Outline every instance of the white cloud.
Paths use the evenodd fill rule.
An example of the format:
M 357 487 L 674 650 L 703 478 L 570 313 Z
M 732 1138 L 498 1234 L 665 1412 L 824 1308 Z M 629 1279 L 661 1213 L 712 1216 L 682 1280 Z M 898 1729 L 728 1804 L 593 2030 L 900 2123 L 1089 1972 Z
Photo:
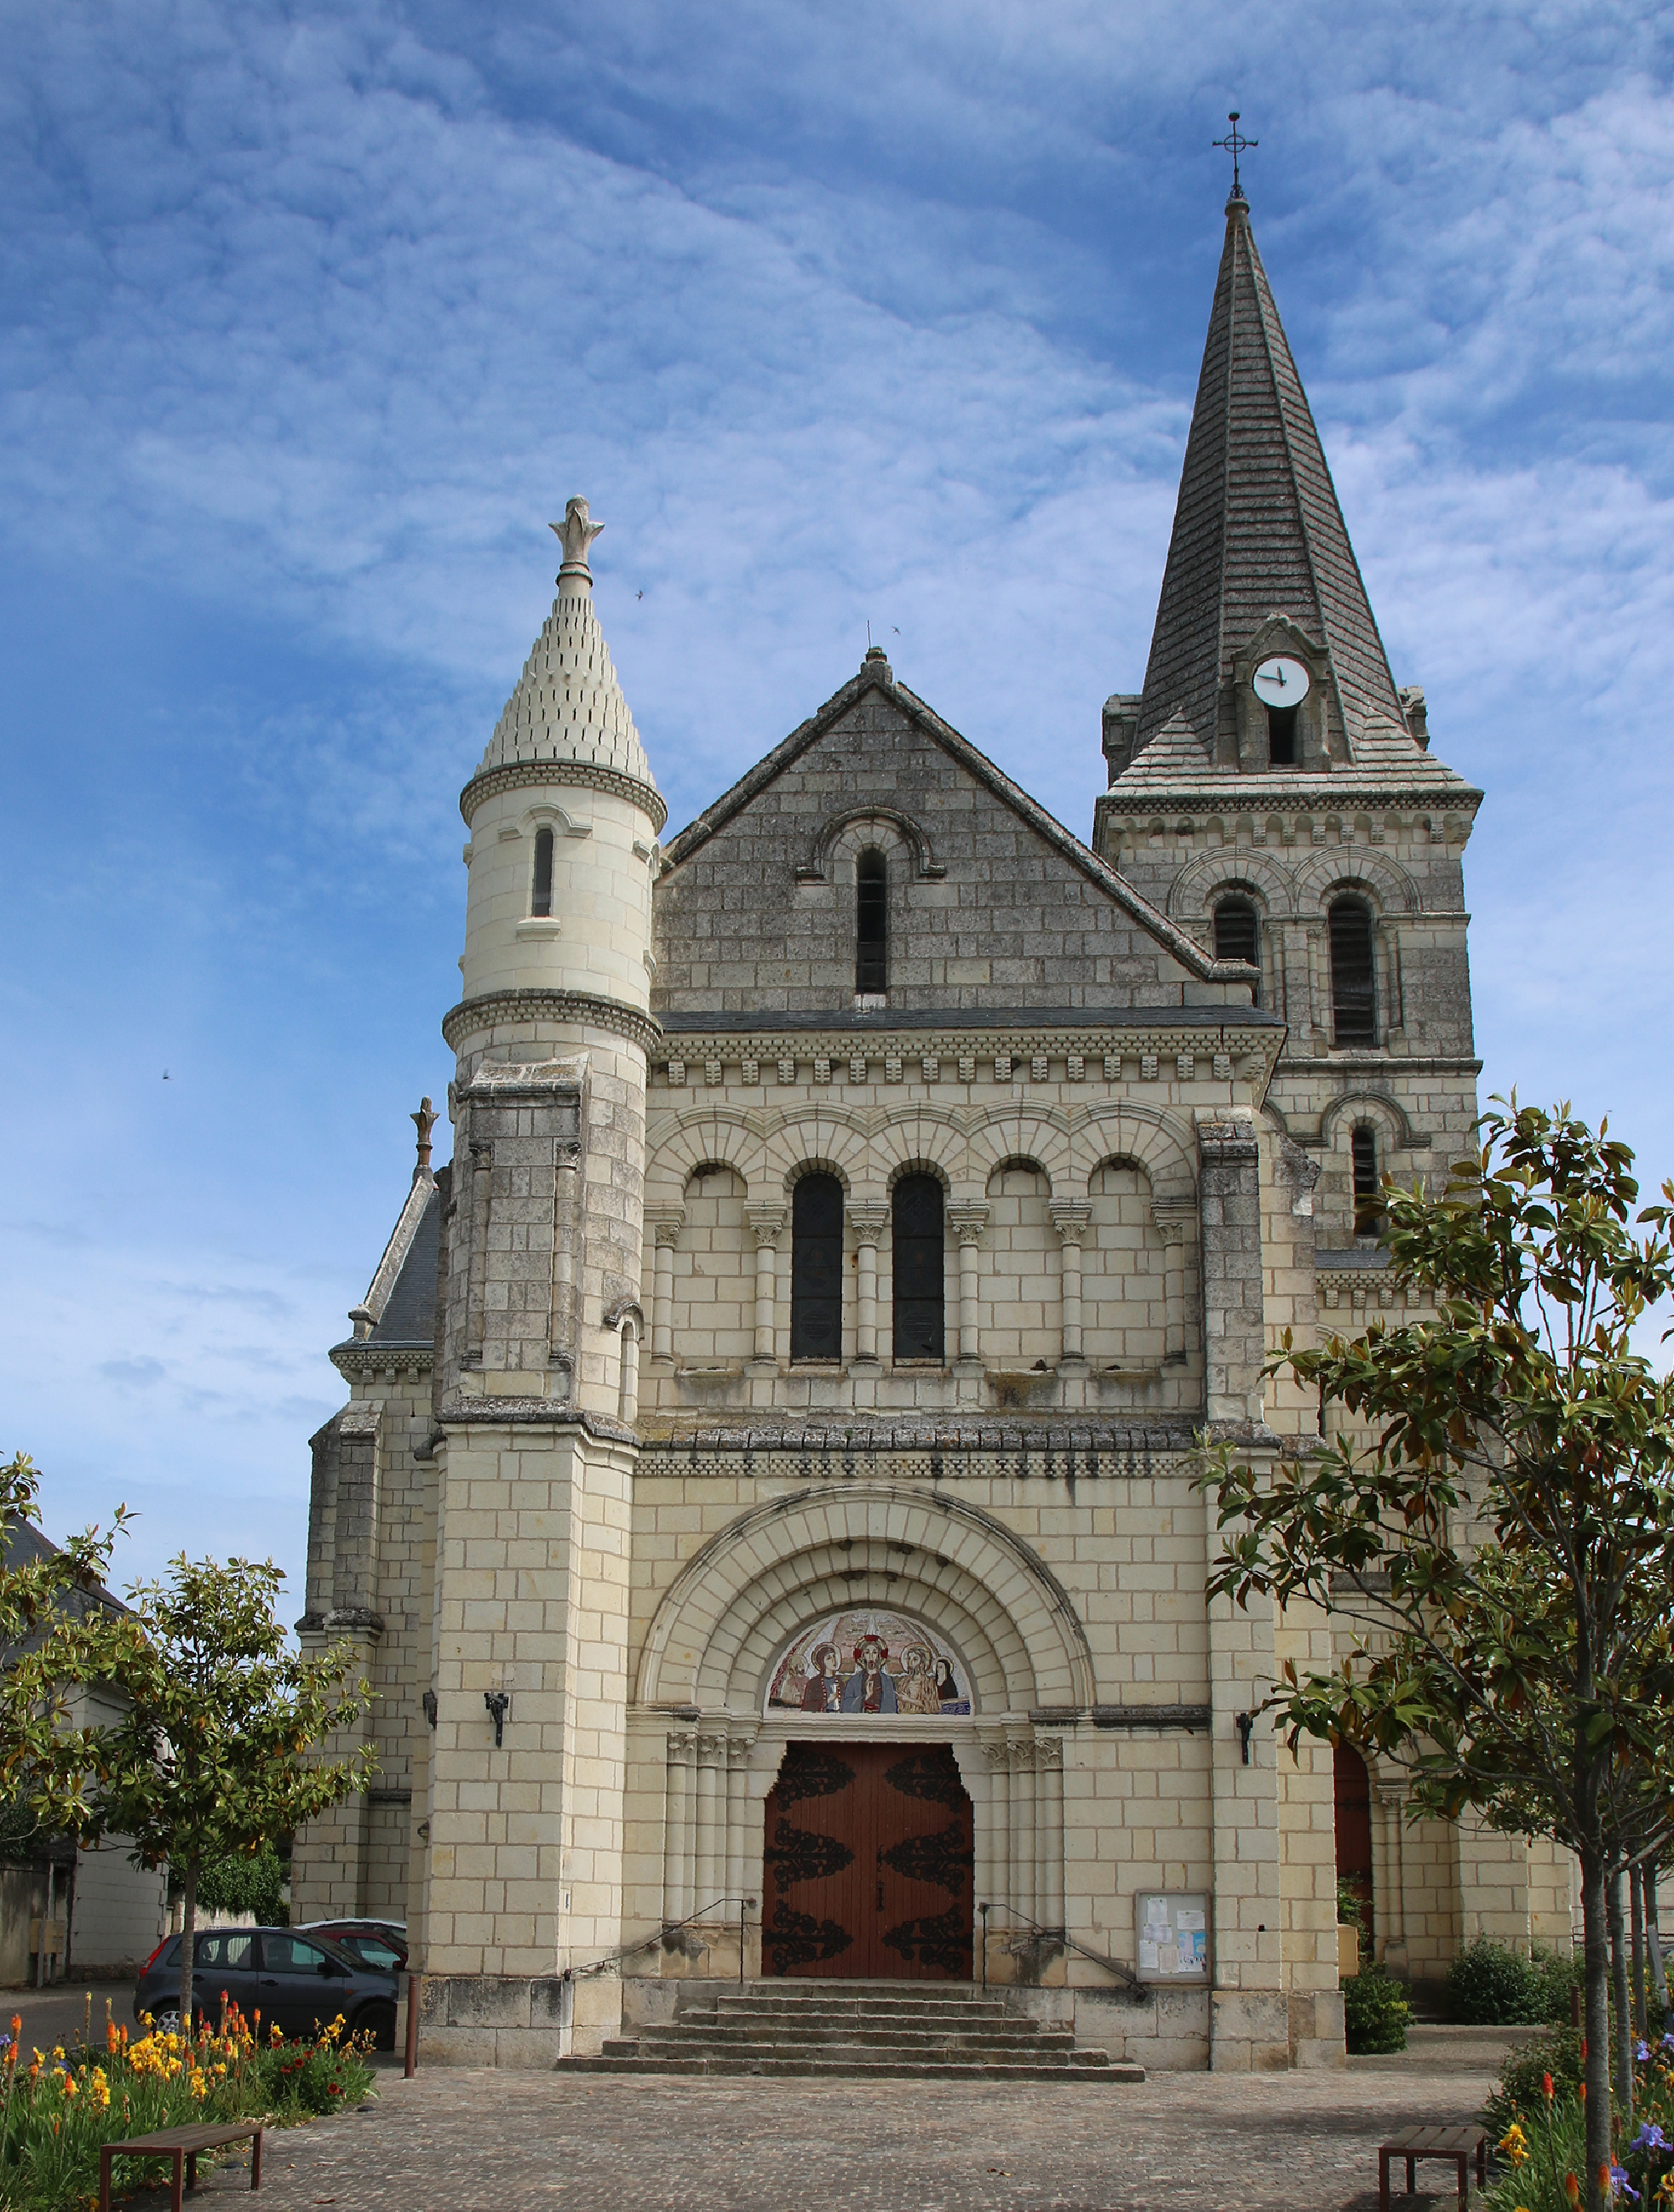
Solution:
M 0 347 L 0 543 L 27 572 L 151 594 L 204 635 L 125 740 L 132 803 L 83 841 L 74 732 L 28 732 L 40 823 L 7 891 L 30 957 L 0 998 L 17 1056 L 52 1061 L 97 1104 L 63 1117 L 34 1155 L 33 1281 L 7 1305 L 17 1415 L 98 1472 L 142 1463 L 157 1496 L 229 1466 L 300 1545 L 305 1423 L 337 1387 L 320 1355 L 373 1262 L 399 1188 L 400 1085 L 435 1089 L 461 890 L 454 802 L 551 598 L 549 517 L 581 489 L 609 525 L 599 556 L 600 614 L 679 824 L 848 678 L 872 624 L 903 678 L 1085 834 L 1099 775 L 1099 704 L 1141 678 L 1216 253 L 1223 112 L 1245 106 L 1257 226 L 1400 679 L 1426 683 L 1437 750 L 1488 793 L 1467 864 L 1488 1079 L 1613 1104 L 1653 1160 L 1674 1165 L 1659 1045 L 1671 1009 L 1644 904 L 1662 878 L 1674 510 L 1667 425 L 1674 122 L 1665 15 L 1648 7 L 1437 8 L 1041 4 L 692 7 L 295 9 L 119 0 L 13 14 L 0 100 L 8 325 Z M 180 1058 L 191 1111 L 144 1105 L 137 1167 L 131 1116 L 105 1097 L 113 1054 L 134 1084 Z M 94 1334 L 81 1323 L 88 1249 L 114 1255 Z M 41 1142 L 10 1104 L 11 1158 Z

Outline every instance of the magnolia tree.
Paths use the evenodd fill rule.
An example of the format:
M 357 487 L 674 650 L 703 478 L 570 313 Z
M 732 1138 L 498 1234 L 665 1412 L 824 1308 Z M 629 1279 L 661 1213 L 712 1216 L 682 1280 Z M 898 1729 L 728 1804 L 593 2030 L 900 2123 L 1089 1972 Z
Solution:
M 118 1508 L 109 1531 L 91 1528 L 58 1547 L 40 1541 L 40 1475 L 28 1457 L 21 1454 L 0 1469 L 0 1509 L 5 1539 L 0 1562 L 0 1802 L 37 1830 L 78 1835 L 88 1827 L 98 1734 L 76 1692 L 116 1638 L 120 1614 L 104 1587 L 116 1539 L 130 1519 L 125 1506 Z
M 1212 1595 L 1312 1601 L 1356 1624 L 1354 1651 L 1335 1669 L 1300 1674 L 1291 1663 L 1271 1698 L 1290 1737 L 1345 1738 L 1406 1771 L 1414 1814 L 1476 1813 L 1493 1826 L 1557 1839 L 1580 1862 L 1586 1968 L 1587 2203 L 1598 2212 L 1611 2201 L 1608 1929 L 1623 1869 L 1667 1855 L 1674 1823 L 1674 1390 L 1634 1346 L 1634 1333 L 1674 1286 L 1669 1202 L 1640 1210 L 1630 1150 L 1571 1115 L 1519 1107 L 1483 1117 L 1484 1149 L 1455 1168 L 1442 1194 L 1385 1187 L 1391 1273 L 1430 1316 L 1302 1352 L 1287 1337 L 1273 1368 L 1287 1370 L 1349 1417 L 1336 1436 L 1269 1470 L 1236 1462 L 1229 1447 L 1211 1457 L 1204 1480 L 1217 1496 L 1224 1547 L 1208 1580 Z
M 173 1559 L 167 1581 L 134 1585 L 125 1634 L 106 1657 L 106 1673 L 126 1705 L 125 1717 L 104 1734 L 93 1791 L 93 1817 L 101 1831 L 131 1838 L 137 1859 L 152 1867 L 168 1863 L 182 1875 L 184 1914 L 179 2002 L 182 2025 L 192 2022 L 194 1940 L 198 1879 L 204 1865 L 260 1849 L 368 1784 L 375 1771 L 369 1746 L 344 1759 L 313 1758 L 311 1748 L 367 1711 L 373 1692 L 353 1677 L 352 1648 L 344 1644 L 308 1657 L 289 1650 L 272 1607 L 283 1576 L 271 1563 L 193 1561 Z

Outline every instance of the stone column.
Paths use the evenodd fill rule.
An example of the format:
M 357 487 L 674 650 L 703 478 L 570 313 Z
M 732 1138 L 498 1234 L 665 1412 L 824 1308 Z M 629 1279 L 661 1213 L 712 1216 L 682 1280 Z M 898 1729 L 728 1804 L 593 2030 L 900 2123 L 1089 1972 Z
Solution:
M 947 1206 L 947 1218 L 959 1240 L 959 1358 L 965 1362 L 980 1359 L 977 1288 L 977 1245 L 990 1211 L 986 1204 L 965 1202 Z
M 1082 1360 L 1082 1293 L 1081 1255 L 1082 1241 L 1091 1224 L 1091 1207 L 1086 1201 L 1054 1201 L 1049 1206 L 1050 1216 L 1061 1241 L 1061 1356 L 1063 1362 Z
M 670 1732 L 667 1740 L 667 1775 L 663 1918 L 667 1924 L 677 1923 L 691 1908 L 686 1876 L 691 1809 L 691 1759 L 694 1738 L 689 1730 Z
M 753 1737 L 729 1735 L 726 1746 L 727 1777 L 727 1843 L 724 1881 L 726 1893 L 734 1900 L 743 1893 L 745 1886 L 745 1831 L 748 1802 L 748 1767 Z
M 651 1358 L 657 1362 L 673 1362 L 672 1314 L 673 1284 L 673 1255 L 684 1224 L 684 1208 L 647 1209 L 654 1237 L 651 1342 Z
M 1186 1294 L 1187 1243 L 1195 1225 L 1195 1210 L 1190 1199 L 1163 1199 L 1154 1201 L 1152 1218 L 1165 1247 L 1164 1285 L 1165 1293 L 1165 1365 L 1181 1365 L 1186 1361 Z
M 776 1291 L 776 1242 L 785 1219 L 783 1207 L 748 1206 L 746 1218 L 757 1239 L 754 1311 L 754 1358 L 758 1361 L 776 1362 L 775 1315 Z
M 980 1897 L 996 1905 L 1012 1902 L 1010 1834 L 1010 1787 L 1009 1747 L 1003 1739 L 982 1741 L 981 1750 L 989 1772 L 989 1790 L 983 1849 L 985 1863 L 979 1863 L 977 1873 Z M 997 1936 L 1006 1924 L 1003 1914 L 992 1923 Z
M 721 1893 L 724 1842 L 717 1814 L 717 1781 L 724 1793 L 725 1737 L 705 1732 L 697 1738 L 697 1836 L 696 1895 L 691 1909 L 703 1914 Z M 725 1798 L 721 1796 L 720 1813 L 724 1819 Z
M 858 1285 L 855 1355 L 857 1361 L 877 1362 L 877 1258 L 879 1244 L 891 1217 L 887 1205 L 866 1201 L 850 1207 L 849 1217 L 856 1239 Z
M 1059 1737 L 1050 1735 L 1038 1740 L 1036 1747 L 1038 1854 L 1039 1868 L 1037 1889 L 1038 1917 L 1048 1929 L 1062 1929 L 1065 1924 L 1063 1863 L 1063 1742 Z
M 1031 1741 L 1013 1741 L 1008 1747 L 1011 1778 L 1013 1907 L 1026 1922 L 1038 1920 L 1037 1895 L 1038 1852 L 1037 1835 L 1035 1746 Z
M 551 1325 L 549 1340 L 551 1364 L 574 1375 L 578 1344 L 577 1314 L 575 1310 L 576 1246 L 578 1230 L 577 1188 L 581 1155 L 580 1143 L 558 1142 L 554 1151 L 554 1229 Z

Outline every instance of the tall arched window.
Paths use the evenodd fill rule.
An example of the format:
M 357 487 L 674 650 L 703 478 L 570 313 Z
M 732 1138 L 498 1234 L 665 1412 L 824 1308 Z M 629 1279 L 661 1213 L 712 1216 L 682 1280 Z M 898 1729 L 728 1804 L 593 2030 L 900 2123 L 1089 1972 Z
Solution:
M 934 1176 L 922 1174 L 905 1176 L 895 1186 L 892 1204 L 892 1269 L 893 1355 L 896 1361 L 944 1358 L 945 1354 L 943 1193 Z
M 1297 757 L 1297 729 L 1300 709 L 1297 706 L 1276 707 L 1269 705 L 1267 709 L 1269 746 L 1269 764 L 1277 767 L 1295 765 Z
M 887 865 L 884 854 L 872 848 L 860 854 L 856 866 L 856 993 L 881 994 L 887 989 L 887 938 L 888 898 Z
M 818 1173 L 803 1176 L 794 1188 L 792 1211 L 791 1358 L 794 1359 L 840 1360 L 842 1354 L 843 1194 L 840 1181 L 829 1174 Z
M 1354 1232 L 1356 1236 L 1376 1236 L 1382 1231 L 1383 1213 L 1375 1132 L 1363 1124 L 1353 1129 L 1351 1146 Z
M 536 830 L 530 912 L 533 917 L 548 917 L 551 915 L 554 836 L 551 827 L 543 827 Z
M 1337 1047 L 1374 1044 L 1377 1040 L 1375 977 L 1372 919 L 1368 908 L 1357 897 L 1340 897 L 1331 903 L 1329 916 L 1334 1040 Z
M 1257 911 L 1252 901 L 1240 896 L 1221 898 L 1214 909 L 1214 956 L 1217 960 L 1245 962 L 1259 968 L 1259 932 Z M 1259 1005 L 1259 985 L 1252 993 L 1252 1003 Z

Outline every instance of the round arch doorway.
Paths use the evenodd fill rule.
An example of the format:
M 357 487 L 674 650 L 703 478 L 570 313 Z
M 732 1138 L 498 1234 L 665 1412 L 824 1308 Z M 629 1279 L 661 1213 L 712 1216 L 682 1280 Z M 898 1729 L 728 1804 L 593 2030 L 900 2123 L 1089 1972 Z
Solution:
M 762 1944 L 764 1974 L 855 1979 L 971 1980 L 972 1973 L 973 1809 L 949 1745 L 835 1741 L 790 1742 L 765 1806 Z

